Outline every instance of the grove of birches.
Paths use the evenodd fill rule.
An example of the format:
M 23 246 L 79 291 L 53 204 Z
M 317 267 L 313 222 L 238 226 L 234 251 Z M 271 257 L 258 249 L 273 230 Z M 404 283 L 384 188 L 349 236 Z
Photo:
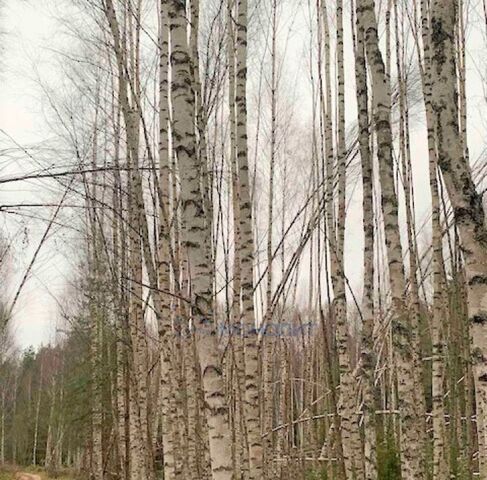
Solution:
M 16 154 L 31 166 L 16 177 L 1 171 L 10 158 L 5 150 L 0 151 L 0 184 L 34 182 L 50 192 L 50 204 L 0 207 L 1 224 L 35 222 L 41 231 L 20 275 L 11 273 L 22 254 L 21 237 L 6 229 L 1 233 L 0 386 L 0 465 L 38 466 L 53 476 L 63 471 L 91 480 L 406 480 L 487 479 L 487 247 L 485 138 L 472 130 L 468 111 L 487 107 L 484 91 L 477 106 L 469 103 L 468 62 L 481 69 L 487 43 L 487 10 L 484 0 L 55 0 L 59 23 L 71 40 L 56 50 L 58 89 L 39 79 L 36 95 L 41 98 L 49 136 L 42 149 L 16 144 Z M 50 241 L 62 231 L 70 267 L 63 296 L 57 297 L 56 332 L 51 341 L 22 351 L 16 344 L 14 327 L 25 289 Z M 466 47 L 472 29 L 478 33 L 477 58 Z

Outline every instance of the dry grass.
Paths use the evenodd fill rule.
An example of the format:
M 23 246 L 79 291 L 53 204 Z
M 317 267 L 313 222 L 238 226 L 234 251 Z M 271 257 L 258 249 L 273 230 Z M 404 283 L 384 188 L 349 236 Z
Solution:
M 7 465 L 2 465 L 0 468 L 0 480 L 12 480 L 16 471 L 18 471 L 18 468 L 12 465 L 11 465 L 5 464 Z
M 41 480 L 73 480 L 77 477 L 73 473 L 67 470 L 55 471 L 47 472 L 44 468 L 40 467 L 28 466 L 26 467 L 10 465 L 5 465 L 0 468 L 0 480 L 13 480 L 15 473 L 19 471 L 39 475 L 41 478 Z

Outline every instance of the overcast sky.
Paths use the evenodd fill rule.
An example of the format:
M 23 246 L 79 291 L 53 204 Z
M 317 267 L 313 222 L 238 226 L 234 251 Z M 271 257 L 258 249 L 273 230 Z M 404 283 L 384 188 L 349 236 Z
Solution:
M 43 102 L 39 87 L 34 84 L 37 74 L 42 75 L 51 55 L 46 47 L 55 45 L 52 38 L 57 28 L 44 1 L 26 2 L 19 0 L 7 0 L 0 20 L 6 33 L 1 62 L 0 86 L 0 144 L 3 154 L 0 158 L 0 176 L 4 177 L 39 169 L 34 161 L 19 150 L 13 151 L 19 145 L 25 146 L 36 145 L 47 136 L 43 112 Z M 57 255 L 56 239 L 51 237 L 43 250 L 15 310 L 13 327 L 19 346 L 36 345 L 51 340 L 57 312 L 51 295 L 59 294 L 63 287 L 63 256 Z M 1 215 L 2 228 L 9 238 L 14 238 L 14 260 L 12 276 L 5 284 L 11 296 L 16 289 L 37 244 L 47 224 L 11 213 Z M 0 204 L 5 205 L 52 199 L 52 194 L 33 181 L 1 185 L 0 194 Z M 51 212 L 46 209 L 28 210 L 28 213 L 48 218 Z M 17 213 L 26 210 L 16 209 Z M 7 156 L 4 149 L 8 149 Z

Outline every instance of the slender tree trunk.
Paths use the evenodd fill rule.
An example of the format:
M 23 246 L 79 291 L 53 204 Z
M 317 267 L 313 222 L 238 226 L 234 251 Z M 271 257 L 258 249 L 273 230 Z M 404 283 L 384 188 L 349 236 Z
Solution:
M 232 201 L 234 240 L 232 315 L 232 337 L 235 360 L 236 392 L 236 419 L 237 424 L 236 448 L 239 452 L 241 472 L 244 478 L 249 475 L 249 451 L 246 418 L 245 389 L 245 379 L 246 371 L 244 346 L 242 332 L 242 267 L 241 202 L 239 172 L 239 163 L 237 155 L 236 77 L 235 12 L 235 0 L 228 0 L 228 45 L 227 49 L 228 61 L 229 93 L 230 139 L 230 156 L 232 180 Z M 253 291 L 252 294 L 252 316 L 253 314 Z
M 34 428 L 34 434 L 32 454 L 32 463 L 35 467 L 37 464 L 38 442 L 39 431 L 40 411 L 42 394 L 43 374 L 43 364 L 41 360 L 39 382 L 39 388 L 37 400 L 35 409 Z
M 345 246 L 346 206 L 346 184 L 347 174 L 346 170 L 347 150 L 345 135 L 345 81 L 343 27 L 343 0 L 338 0 L 336 5 L 337 61 L 337 160 L 338 186 L 338 202 L 336 235 L 336 251 L 331 251 L 331 257 L 336 256 L 337 267 L 337 278 L 335 296 L 335 317 L 337 324 L 337 344 L 339 356 L 340 378 L 340 400 L 343 404 L 344 410 L 340 413 L 342 423 L 345 416 L 350 417 L 350 451 L 353 474 L 358 480 L 364 477 L 364 465 L 359 428 L 359 418 L 357 414 L 357 395 L 352 374 L 351 357 L 348 346 L 348 313 L 345 282 L 345 260 L 344 256 Z M 342 439 L 344 443 L 348 440 Z
M 208 246 L 204 245 L 204 239 L 209 237 L 205 231 L 208 226 L 205 220 L 203 200 L 199 186 L 201 166 L 197 157 L 194 130 L 194 99 L 191 89 L 192 84 L 189 53 L 186 34 L 185 6 L 176 0 L 170 0 L 170 23 L 172 50 L 171 56 L 172 76 L 172 99 L 174 111 L 173 130 L 174 151 L 177 156 L 180 174 L 184 253 L 187 257 L 191 283 L 191 305 L 206 404 L 206 411 L 209 428 L 210 451 L 213 480 L 230 480 L 234 479 L 231 449 L 231 440 L 224 389 L 223 374 L 219 357 L 217 328 L 213 310 L 213 289 Z
M 237 152 L 240 204 L 241 265 L 242 289 L 242 322 L 244 334 L 245 362 L 245 418 L 248 436 L 249 456 L 249 480 L 261 480 L 263 472 L 263 450 L 261 434 L 258 382 L 259 377 L 258 366 L 258 336 L 254 308 L 254 246 L 252 204 L 250 188 L 249 173 L 247 125 L 247 100 L 246 96 L 247 76 L 247 23 L 248 7 L 247 0 L 237 0 L 236 37 L 236 144 Z
M 5 429 L 6 415 L 6 388 L 3 386 L 1 394 L 1 402 L 0 407 L 1 407 L 0 430 L 0 465 L 5 465 L 5 437 L 6 433 Z
M 165 479 L 170 480 L 174 479 L 174 438 L 175 434 L 173 430 L 175 418 L 171 418 L 172 387 L 171 380 L 174 374 L 172 366 L 172 355 L 173 347 L 170 337 L 172 332 L 171 319 L 171 309 L 169 293 L 171 289 L 170 278 L 170 264 L 169 197 L 170 186 L 169 173 L 170 168 L 168 131 L 169 125 L 169 105 L 168 101 L 169 89 L 168 76 L 169 54 L 169 16 L 167 0 L 160 0 L 160 26 L 159 39 L 160 55 L 159 78 L 159 187 L 161 194 L 160 202 L 158 268 L 158 286 L 160 290 L 159 323 L 159 337 L 161 352 L 161 384 L 162 406 L 162 427 Z
M 432 201 L 432 214 L 431 218 L 432 230 L 432 244 L 433 304 L 432 333 L 432 378 L 433 452 L 433 477 L 440 480 L 447 478 L 448 470 L 446 460 L 446 448 L 445 444 L 446 434 L 443 385 L 444 379 L 445 345 L 444 340 L 445 330 L 442 324 L 447 313 L 445 307 L 446 301 L 445 297 L 447 287 L 444 272 L 444 261 L 442 249 L 442 233 L 437 173 L 437 162 L 434 113 L 432 109 L 431 98 L 431 84 L 430 23 L 427 4 L 426 0 L 421 0 L 421 15 L 423 50 L 423 60 L 421 71 L 423 94 L 425 102 L 429 166 L 430 186 Z
M 374 381 L 376 362 L 373 333 L 374 329 L 374 217 L 373 194 L 373 164 L 370 143 L 367 76 L 363 27 L 357 22 L 356 29 L 355 67 L 358 113 L 359 139 L 359 146 L 362 170 L 364 246 L 363 303 L 363 324 L 360 362 L 362 377 L 364 381 L 363 392 L 364 440 L 365 480 L 374 480 L 377 476 L 376 426 L 375 419 Z
M 266 478 L 270 480 L 277 477 L 276 463 L 274 459 L 275 435 L 272 431 L 274 426 L 274 399 L 275 395 L 274 370 L 274 354 L 276 347 L 276 343 L 274 334 L 275 328 L 273 324 L 272 303 L 274 263 L 273 241 L 274 221 L 274 206 L 275 170 L 277 147 L 277 58 L 276 44 L 277 38 L 277 0 L 271 0 L 270 26 L 271 32 L 271 47 L 270 51 L 271 75 L 270 87 L 271 91 L 271 119 L 268 198 L 266 258 L 267 262 L 266 303 L 265 334 L 263 338 L 263 349 L 264 353 L 262 363 L 264 392 L 263 396 L 265 444 L 265 468 Z
M 367 60 L 371 71 L 375 126 L 377 138 L 379 166 L 379 175 L 381 183 L 381 199 L 386 239 L 386 254 L 389 270 L 389 277 L 392 302 L 392 332 L 397 365 L 398 398 L 401 422 L 400 433 L 402 472 L 404 480 L 422 479 L 419 444 L 416 425 L 419 420 L 415 406 L 414 356 L 413 345 L 414 334 L 405 301 L 405 278 L 399 230 L 398 213 L 398 202 L 395 191 L 392 135 L 391 124 L 391 98 L 389 81 L 387 77 L 382 54 L 380 50 L 374 0 L 358 0 L 357 5 L 357 17 L 364 31 Z

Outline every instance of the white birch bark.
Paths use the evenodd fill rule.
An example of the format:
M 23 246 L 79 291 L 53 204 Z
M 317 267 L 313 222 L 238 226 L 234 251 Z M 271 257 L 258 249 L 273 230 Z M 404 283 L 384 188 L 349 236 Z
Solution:
M 433 253 L 431 266 L 433 277 L 433 307 L 432 330 L 432 378 L 433 452 L 433 477 L 439 480 L 446 479 L 448 475 L 445 447 L 446 433 L 443 384 L 444 378 L 445 347 L 443 323 L 447 315 L 445 298 L 447 285 L 444 276 L 444 261 L 442 249 L 442 233 L 437 173 L 437 160 L 435 120 L 431 102 L 431 81 L 430 22 L 428 8 L 426 0 L 421 0 L 421 16 L 423 51 L 423 61 L 420 67 L 426 117 L 430 185 L 432 204 L 431 226 L 432 230 L 432 247 Z
M 374 238 L 373 164 L 370 146 L 370 127 L 366 61 L 363 29 L 359 22 L 356 22 L 355 70 L 358 112 L 359 143 L 362 171 L 363 207 L 364 251 L 363 300 L 363 320 L 360 359 L 362 377 L 364 381 L 363 390 L 364 446 L 364 480 L 374 480 L 377 474 L 376 424 L 375 420 L 374 381 L 376 362 L 376 355 L 374 349 Z
M 203 200 L 199 186 L 201 167 L 197 156 L 194 129 L 195 106 L 192 90 L 191 62 L 186 34 L 185 7 L 177 0 L 171 0 L 170 5 L 171 56 L 172 78 L 172 101 L 174 112 L 172 134 L 173 132 L 174 151 L 177 157 L 181 182 L 182 230 L 182 244 L 187 261 L 191 283 L 191 305 L 206 405 L 206 412 L 209 429 L 209 437 L 211 464 L 213 480 L 230 480 L 234 479 L 231 450 L 231 441 L 224 388 L 223 376 L 219 354 L 217 330 L 213 310 L 213 289 L 208 246 L 204 245 L 204 241 L 207 237 Z
M 174 423 L 175 419 L 171 417 L 172 387 L 171 380 L 174 376 L 171 358 L 173 352 L 171 338 L 172 329 L 171 322 L 171 303 L 168 294 L 171 290 L 170 277 L 170 262 L 169 197 L 170 186 L 169 175 L 169 104 L 168 100 L 169 92 L 168 72 L 169 58 L 169 16 L 167 0 L 160 0 L 160 19 L 159 46 L 160 50 L 159 65 L 159 186 L 161 192 L 159 222 L 159 243 L 157 272 L 158 276 L 158 287 L 160 291 L 159 320 L 159 337 L 161 352 L 161 381 L 163 437 L 164 465 L 165 479 L 172 480 L 175 474 L 174 468 Z
M 5 465 L 5 439 L 6 431 L 5 433 L 6 409 L 6 387 L 2 388 L 0 406 L 1 410 L 0 427 L 0 465 Z
M 235 0 L 228 0 L 227 13 L 228 42 L 227 46 L 229 89 L 230 144 L 230 159 L 232 179 L 232 202 L 234 239 L 233 252 L 234 250 L 233 265 L 232 324 L 236 332 L 232 342 L 235 360 L 236 420 L 235 453 L 238 449 L 238 456 L 239 462 L 235 461 L 245 479 L 248 474 L 249 468 L 249 453 L 245 411 L 246 411 L 245 402 L 245 356 L 242 329 L 242 260 L 241 247 L 242 243 L 241 230 L 241 203 L 239 179 L 239 166 L 237 158 L 237 149 L 236 145 L 237 133 L 236 102 L 236 56 L 235 33 Z
M 254 246 L 252 205 L 250 191 L 248 151 L 247 122 L 247 100 L 246 96 L 247 76 L 247 25 L 248 5 L 247 0 L 237 0 L 236 41 L 236 140 L 240 203 L 241 264 L 242 292 L 242 322 L 244 334 L 245 356 L 245 419 L 247 428 L 249 452 L 249 480 L 261 480 L 263 469 L 263 450 L 261 434 L 258 382 L 258 339 L 254 309 Z
M 400 431 L 401 453 L 401 467 L 404 480 L 422 478 L 419 447 L 420 441 L 417 437 L 416 427 L 418 419 L 417 411 L 415 407 L 415 392 L 413 346 L 413 333 L 405 301 L 405 290 L 406 284 L 399 231 L 398 212 L 398 202 L 395 191 L 392 134 L 390 117 L 391 113 L 391 100 L 390 87 L 382 54 L 380 50 L 374 0 L 358 0 L 357 5 L 357 17 L 364 31 L 367 58 L 371 73 L 374 113 L 374 121 L 377 139 L 377 151 L 379 162 L 379 176 L 381 183 L 381 200 L 386 240 L 386 256 L 389 269 L 389 279 L 392 301 L 392 336 L 397 367 L 398 399 L 401 422 Z
M 453 0 L 432 0 L 431 6 L 431 103 L 436 126 L 438 162 L 453 209 L 455 222 L 460 234 L 462 252 L 465 262 L 468 313 L 471 335 L 477 413 L 484 413 L 487 404 L 487 231 L 482 200 L 476 189 L 465 153 L 459 125 L 459 117 L 457 79 L 457 67 L 454 38 L 457 21 L 457 3 Z M 487 445 L 484 440 L 487 430 L 485 423 L 479 422 L 477 429 L 479 440 L 479 450 L 480 478 L 487 477 Z

